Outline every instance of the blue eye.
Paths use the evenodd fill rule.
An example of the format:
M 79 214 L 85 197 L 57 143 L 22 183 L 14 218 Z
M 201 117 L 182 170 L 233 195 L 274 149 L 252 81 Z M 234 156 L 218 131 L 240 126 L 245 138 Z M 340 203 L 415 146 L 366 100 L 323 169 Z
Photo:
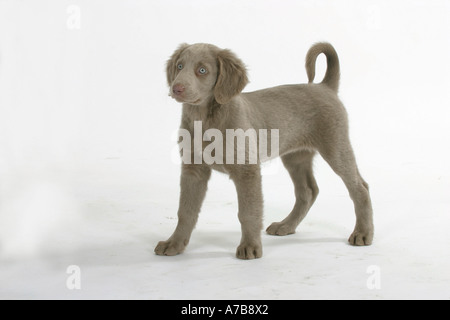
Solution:
M 178 70 L 182 70 L 183 69 L 183 65 L 182 64 L 178 64 L 177 67 Z
M 206 75 L 207 71 L 205 68 L 202 67 L 198 70 L 199 74 L 200 74 L 204 75 L 205 73 Z

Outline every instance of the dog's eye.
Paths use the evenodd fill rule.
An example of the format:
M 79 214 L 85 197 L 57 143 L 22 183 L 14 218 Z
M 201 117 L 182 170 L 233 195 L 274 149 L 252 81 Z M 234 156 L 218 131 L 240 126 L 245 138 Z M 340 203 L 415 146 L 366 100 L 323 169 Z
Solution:
M 183 69 L 183 65 L 182 64 L 178 64 L 177 67 L 178 70 L 182 70 Z
M 199 74 L 203 75 L 207 73 L 207 72 L 206 68 L 201 67 L 201 68 L 198 70 Z

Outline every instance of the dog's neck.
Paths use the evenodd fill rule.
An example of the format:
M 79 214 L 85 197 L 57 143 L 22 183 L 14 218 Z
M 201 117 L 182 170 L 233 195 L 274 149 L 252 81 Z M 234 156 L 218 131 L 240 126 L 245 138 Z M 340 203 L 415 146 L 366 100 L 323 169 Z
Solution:
M 213 97 L 207 102 L 203 104 L 199 105 L 194 105 L 187 103 L 183 103 L 183 113 L 189 117 L 191 121 L 201 121 L 205 122 L 210 121 L 215 117 L 217 113 L 222 107 Z

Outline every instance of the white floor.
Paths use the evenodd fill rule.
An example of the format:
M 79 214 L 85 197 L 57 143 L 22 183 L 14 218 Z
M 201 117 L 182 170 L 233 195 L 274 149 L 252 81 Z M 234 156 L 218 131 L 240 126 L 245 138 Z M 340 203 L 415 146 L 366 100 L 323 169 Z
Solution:
M 149 160 L 127 161 L 120 159 L 106 159 L 84 170 L 72 168 L 71 172 L 46 172 L 47 182 L 20 184 L 25 203 L 18 197 L 12 200 L 5 196 L 2 206 L 3 212 L 13 212 L 24 215 L 21 219 L 30 223 L 10 223 L 3 232 L 0 275 L 0 299 L 38 299 L 42 298 L 75 299 L 107 298 L 144 299 L 430 299 L 450 299 L 449 210 L 450 199 L 444 193 L 450 186 L 449 176 L 432 175 L 411 164 L 390 172 L 375 168 L 367 168 L 366 179 L 370 181 L 375 212 L 376 238 L 372 247 L 352 247 L 345 242 L 354 225 L 352 204 L 341 182 L 319 157 L 316 162 L 316 173 L 321 192 L 316 203 L 295 234 L 285 237 L 275 237 L 263 234 L 264 257 L 253 261 L 242 261 L 235 258 L 234 251 L 240 239 L 240 227 L 236 216 L 237 208 L 234 187 L 225 176 L 214 173 L 197 228 L 185 253 L 175 257 L 161 257 L 153 254 L 155 243 L 168 237 L 175 226 L 178 194 L 178 168 L 171 173 L 153 172 L 148 167 Z M 294 201 L 290 179 L 281 167 L 278 173 L 264 176 L 265 208 L 265 226 L 284 217 L 289 211 Z M 69 290 L 67 283 L 75 274 L 66 273 L 71 264 L 79 267 L 81 289 Z M 26 216 L 28 211 L 40 214 L 38 220 Z

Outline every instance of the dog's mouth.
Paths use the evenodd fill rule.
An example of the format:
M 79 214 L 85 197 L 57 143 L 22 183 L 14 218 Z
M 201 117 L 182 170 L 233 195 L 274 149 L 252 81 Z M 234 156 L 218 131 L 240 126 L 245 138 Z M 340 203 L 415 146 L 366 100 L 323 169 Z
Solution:
M 198 105 L 201 101 L 201 99 L 199 99 L 193 102 L 187 102 L 194 105 Z
M 193 105 L 197 105 L 200 104 L 201 100 L 201 99 L 194 100 L 186 99 L 183 98 L 178 96 L 173 96 L 172 94 L 172 98 L 174 98 L 177 102 L 181 103 L 185 103 Z

